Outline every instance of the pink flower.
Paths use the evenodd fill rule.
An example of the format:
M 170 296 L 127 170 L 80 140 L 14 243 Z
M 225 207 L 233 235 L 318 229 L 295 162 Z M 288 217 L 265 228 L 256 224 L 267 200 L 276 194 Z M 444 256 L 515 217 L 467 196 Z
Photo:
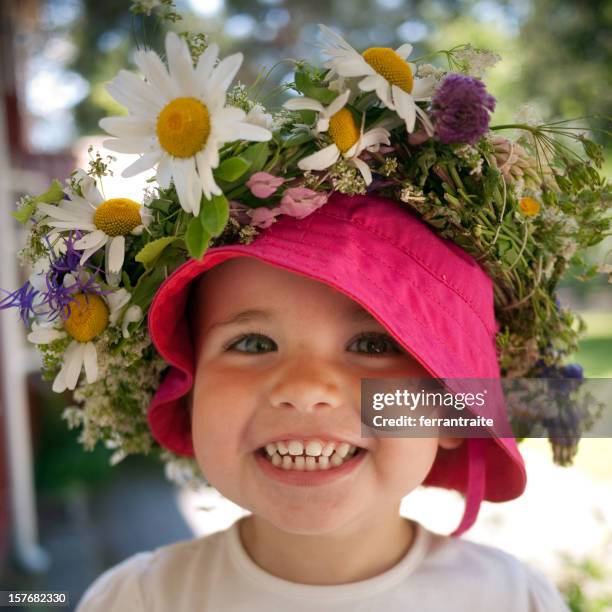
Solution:
M 280 185 L 282 185 L 285 181 L 283 178 L 277 177 L 266 172 L 255 172 L 246 183 L 246 185 L 254 196 L 261 199 L 267 198 L 274 194 Z
M 319 192 L 303 187 L 295 187 L 286 189 L 281 200 L 280 209 L 281 213 L 289 215 L 298 219 L 304 218 L 326 203 L 328 199 L 328 194 L 324 192 Z
M 266 228 L 273 224 L 276 220 L 276 216 L 282 213 L 281 207 L 270 208 L 263 206 L 249 210 L 249 212 L 251 219 L 251 225 L 262 228 Z
M 236 219 L 239 223 L 244 224 L 251 224 L 251 218 L 248 213 L 251 209 L 250 207 L 238 201 L 230 200 L 229 203 L 229 213 L 232 218 Z

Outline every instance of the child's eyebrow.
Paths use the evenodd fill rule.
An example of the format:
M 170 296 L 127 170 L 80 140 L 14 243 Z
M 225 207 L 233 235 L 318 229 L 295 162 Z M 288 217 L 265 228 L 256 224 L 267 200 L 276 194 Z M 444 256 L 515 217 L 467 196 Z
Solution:
M 268 321 L 272 319 L 274 311 L 255 309 L 248 309 L 239 312 L 226 319 L 210 325 L 207 329 L 207 333 L 219 328 L 242 323 L 248 323 L 257 320 L 264 320 Z M 355 322 L 376 320 L 370 313 L 359 305 L 353 305 L 341 313 L 340 318 L 348 319 Z
M 208 327 L 207 332 L 209 332 L 218 328 L 224 327 L 240 323 L 247 323 L 256 320 L 269 320 L 273 318 L 271 311 L 267 311 L 258 309 L 248 309 L 237 313 L 226 319 L 213 324 Z

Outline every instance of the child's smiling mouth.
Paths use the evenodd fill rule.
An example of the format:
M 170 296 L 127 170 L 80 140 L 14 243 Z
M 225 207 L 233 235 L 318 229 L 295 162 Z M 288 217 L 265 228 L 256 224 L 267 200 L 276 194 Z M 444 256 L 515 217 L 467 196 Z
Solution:
M 355 457 L 365 454 L 366 449 L 357 446 L 345 441 L 332 440 L 320 438 L 293 438 L 289 439 L 279 439 L 268 443 L 256 451 L 259 456 L 265 458 L 265 462 L 286 471 L 334 471 Z

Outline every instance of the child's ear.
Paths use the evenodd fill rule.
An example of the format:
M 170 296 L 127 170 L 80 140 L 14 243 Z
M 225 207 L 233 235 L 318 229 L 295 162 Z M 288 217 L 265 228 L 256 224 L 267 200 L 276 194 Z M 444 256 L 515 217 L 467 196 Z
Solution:
M 458 448 L 464 442 L 464 438 L 443 436 L 439 438 L 439 446 L 444 449 L 448 450 L 452 450 Z

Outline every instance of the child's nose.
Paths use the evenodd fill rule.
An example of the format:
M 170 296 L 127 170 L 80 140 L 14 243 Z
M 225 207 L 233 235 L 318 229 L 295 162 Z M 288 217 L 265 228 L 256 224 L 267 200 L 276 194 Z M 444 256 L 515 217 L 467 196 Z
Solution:
M 324 367 L 311 364 L 307 366 L 303 364 L 303 366 L 286 372 L 281 380 L 277 382 L 270 394 L 270 401 L 273 406 L 281 408 L 292 408 L 301 412 L 310 413 L 316 410 L 334 408 L 346 401 L 345 394 L 342 389 L 346 387 L 334 373 Z

